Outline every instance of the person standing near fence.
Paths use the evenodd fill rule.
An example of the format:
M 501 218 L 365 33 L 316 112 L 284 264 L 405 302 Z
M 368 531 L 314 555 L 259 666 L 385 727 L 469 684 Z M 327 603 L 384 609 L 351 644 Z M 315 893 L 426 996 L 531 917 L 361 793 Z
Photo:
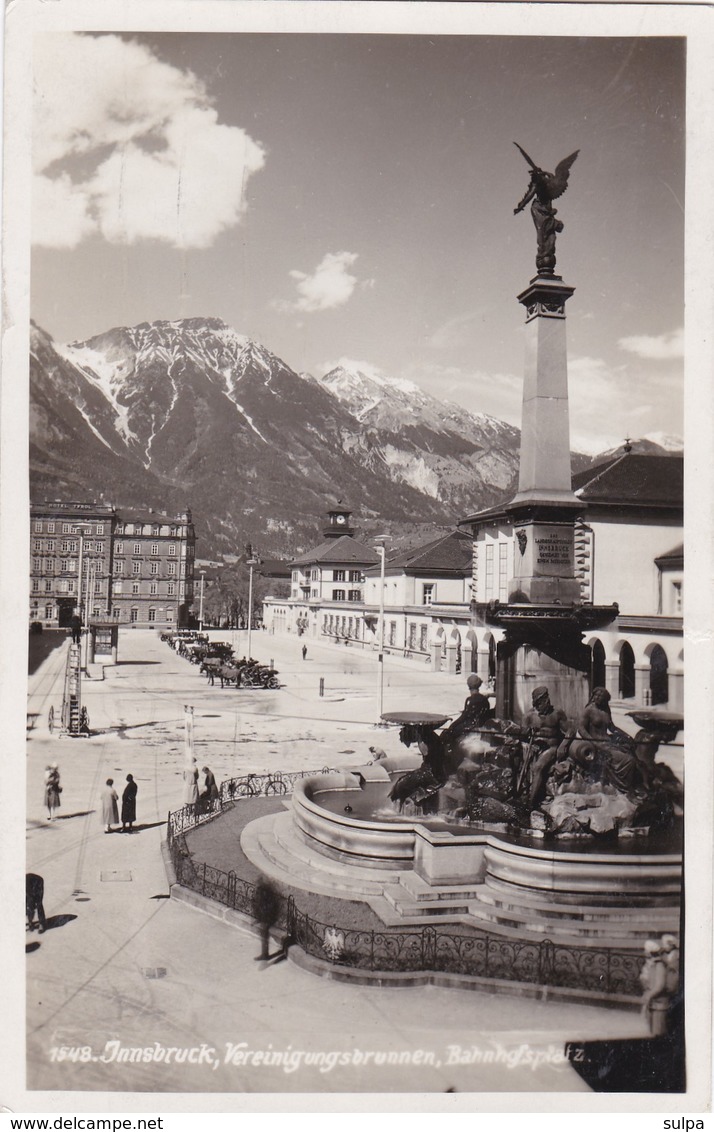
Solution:
M 138 788 L 133 778 L 133 774 L 127 774 L 126 779 L 127 784 L 123 791 L 122 800 L 122 809 L 121 813 L 122 827 L 121 832 L 133 832 L 133 824 L 136 819 L 136 797 L 138 792 Z
M 198 783 L 199 775 L 195 758 L 191 758 L 187 763 L 183 772 L 184 786 L 184 794 L 183 799 L 184 805 L 189 805 L 195 807 L 199 799 Z
M 119 823 L 118 800 L 118 795 L 114 788 L 112 778 L 108 778 L 104 788 L 101 792 L 100 797 L 102 808 L 102 821 L 105 826 L 105 833 L 112 833 L 111 826 Z
M 202 801 L 207 812 L 220 807 L 220 792 L 214 775 L 208 767 L 204 766 L 201 771 L 205 775 L 204 786 L 204 790 L 202 794 Z

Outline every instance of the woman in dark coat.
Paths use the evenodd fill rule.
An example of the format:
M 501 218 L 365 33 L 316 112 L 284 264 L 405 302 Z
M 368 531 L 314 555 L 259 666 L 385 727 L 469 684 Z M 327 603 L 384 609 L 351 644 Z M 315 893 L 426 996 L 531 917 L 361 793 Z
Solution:
M 136 797 L 138 788 L 131 774 L 128 774 L 126 779 L 127 783 L 122 795 L 122 807 L 121 812 L 122 828 L 122 832 L 128 831 L 133 832 L 132 828 L 133 824 L 136 819 Z

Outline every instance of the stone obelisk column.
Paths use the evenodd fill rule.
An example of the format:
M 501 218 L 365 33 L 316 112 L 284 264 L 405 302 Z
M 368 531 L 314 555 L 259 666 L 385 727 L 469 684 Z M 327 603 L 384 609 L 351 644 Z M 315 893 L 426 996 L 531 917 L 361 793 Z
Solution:
M 559 162 L 553 174 L 538 167 L 520 145 L 516 145 L 531 168 L 530 186 L 514 212 L 519 214 L 529 202 L 537 236 L 536 275 L 517 299 L 526 308 L 526 351 L 518 492 L 500 514 L 513 528 L 513 570 L 506 603 L 494 602 L 485 615 L 487 622 L 501 627 L 505 634 L 497 649 L 497 716 L 519 720 L 530 710 L 534 687 L 546 685 L 553 703 L 563 708 L 571 719 L 579 719 L 588 694 L 591 661 L 589 648 L 583 643 L 583 631 L 612 622 L 618 608 L 584 605 L 574 567 L 575 520 L 581 506 L 571 490 L 571 475 L 565 304 L 575 291 L 556 274 L 555 237 L 564 228 L 552 203 L 566 191 L 570 171 L 579 151 Z M 490 522 L 498 516 L 487 512 Z
M 513 517 L 515 539 L 514 574 L 509 587 L 509 600 L 539 603 L 568 603 L 580 600 L 580 588 L 574 572 L 574 518 L 579 505 L 571 489 L 571 473 L 565 303 L 574 292 L 558 275 L 538 275 L 517 299 L 526 309 L 526 347 L 518 492 L 507 507 Z

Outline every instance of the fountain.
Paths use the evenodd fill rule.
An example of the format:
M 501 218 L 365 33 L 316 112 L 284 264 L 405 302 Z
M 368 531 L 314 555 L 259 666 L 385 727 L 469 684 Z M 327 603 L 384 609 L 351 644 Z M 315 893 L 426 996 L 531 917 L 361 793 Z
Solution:
M 517 299 L 526 309 L 526 357 L 518 492 L 508 504 L 470 517 L 475 540 L 480 527 L 504 519 L 514 527 L 515 565 L 506 603 L 492 602 L 486 619 L 505 631 L 498 647 L 495 712 L 472 677 L 464 713 L 446 729 L 446 717 L 428 713 L 395 713 L 382 718 L 401 727 L 400 737 L 410 753 L 346 772 L 306 779 L 295 788 L 291 815 L 280 816 L 309 850 L 318 877 L 322 860 L 331 862 L 323 883 L 342 895 L 360 891 L 387 894 L 395 924 L 419 910 L 434 917 L 448 913 L 450 898 L 462 897 L 470 919 L 497 924 L 507 931 L 601 940 L 609 934 L 637 940 L 655 924 L 677 930 L 681 877 L 682 785 L 667 766 L 654 759 L 661 742 L 671 741 L 684 723 L 679 717 L 644 711 L 630 713 L 641 730 L 633 737 L 613 725 L 606 689 L 590 688 L 591 657 L 583 632 L 612 623 L 619 608 L 582 602 L 574 565 L 575 517 L 581 506 L 571 490 L 565 304 L 575 291 L 555 273 L 555 237 L 563 228 L 552 202 L 564 192 L 577 151 L 558 165 L 554 175 L 543 171 L 521 150 L 531 168 L 531 182 L 515 213 L 530 203 L 538 239 L 537 274 Z M 384 899 L 375 906 L 385 915 Z

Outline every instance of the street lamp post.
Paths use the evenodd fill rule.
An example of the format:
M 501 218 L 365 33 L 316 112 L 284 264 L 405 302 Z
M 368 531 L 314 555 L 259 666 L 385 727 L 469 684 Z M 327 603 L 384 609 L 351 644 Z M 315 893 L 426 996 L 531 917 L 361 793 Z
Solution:
M 88 615 L 89 599 L 89 578 L 87 578 L 87 591 L 86 598 L 83 602 L 84 545 L 85 534 L 91 534 L 91 527 L 74 527 L 73 533 L 79 535 L 78 581 L 79 593 L 79 612 L 83 630 L 87 639 L 88 635 L 89 617 Z M 87 650 L 85 647 L 85 658 L 84 667 L 85 673 L 87 668 Z
M 384 601 L 385 579 L 385 547 L 384 542 L 379 542 L 376 548 L 380 556 L 380 578 L 379 611 L 378 658 L 378 722 L 382 719 L 384 704 Z
M 201 634 L 203 631 L 203 618 L 204 596 L 204 592 L 205 570 L 200 570 L 200 593 L 199 616 L 199 627 Z
M 249 660 L 251 656 L 252 617 L 253 609 L 252 603 L 253 585 L 253 573 L 254 567 L 261 564 L 262 560 L 258 555 L 254 553 L 251 546 L 249 546 L 250 555 L 247 560 L 249 568 L 249 586 L 248 609 L 248 627 L 247 656 Z

